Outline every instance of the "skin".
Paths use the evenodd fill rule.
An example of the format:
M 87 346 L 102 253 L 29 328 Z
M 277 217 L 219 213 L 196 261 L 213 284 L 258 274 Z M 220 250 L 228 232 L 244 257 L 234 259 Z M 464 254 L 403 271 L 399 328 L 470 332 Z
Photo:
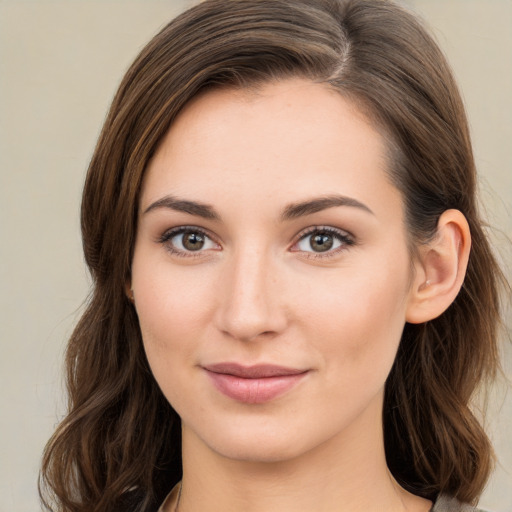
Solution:
M 469 248 L 457 213 L 445 217 L 443 243 L 455 273 L 446 270 L 439 252 L 426 248 L 424 261 L 410 261 L 401 194 L 388 180 L 385 141 L 372 124 L 347 100 L 325 86 L 298 79 L 264 85 L 256 91 L 214 90 L 200 96 L 187 105 L 173 125 L 149 165 L 143 185 L 131 284 L 147 357 L 157 383 L 182 419 L 184 476 L 179 511 L 340 511 L 340 502 L 347 511 L 428 511 L 432 503 L 406 492 L 394 480 L 386 467 L 381 420 L 384 386 L 394 360 L 405 321 L 432 318 L 449 304 L 461 283 L 458 256 Z M 222 362 L 235 362 L 245 365 L 269 363 L 305 370 L 305 376 L 287 393 L 264 403 L 244 403 L 225 396 L 214 387 L 203 366 Z M 288 205 L 337 194 L 350 198 L 365 206 L 341 205 L 285 220 L 280 217 Z M 171 197 L 208 204 L 219 214 L 219 220 L 177 210 L 161 199 Z M 209 234 L 201 250 L 186 251 L 181 233 L 170 238 L 168 230 L 182 226 L 199 228 Z M 328 227 L 338 231 L 343 238 L 330 238 L 335 248 L 321 253 L 304 230 Z M 171 500 L 165 510 L 175 510 Z

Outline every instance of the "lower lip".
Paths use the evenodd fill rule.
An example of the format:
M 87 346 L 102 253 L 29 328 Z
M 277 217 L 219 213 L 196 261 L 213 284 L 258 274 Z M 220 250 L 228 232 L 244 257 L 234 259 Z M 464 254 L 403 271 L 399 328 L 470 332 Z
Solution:
M 237 401 L 249 404 L 259 404 L 268 402 L 286 393 L 298 384 L 305 376 L 307 372 L 298 374 L 268 377 L 266 378 L 244 378 L 227 374 L 219 373 L 215 373 L 207 370 L 208 375 L 217 389 L 226 396 Z

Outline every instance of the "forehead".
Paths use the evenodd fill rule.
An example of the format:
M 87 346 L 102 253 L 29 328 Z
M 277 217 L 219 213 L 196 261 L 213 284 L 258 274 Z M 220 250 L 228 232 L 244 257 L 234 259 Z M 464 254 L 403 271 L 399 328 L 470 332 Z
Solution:
M 257 202 L 274 198 L 277 204 L 305 198 L 309 196 L 337 193 L 354 197 L 363 202 L 381 200 L 384 205 L 390 193 L 398 197 L 398 191 L 391 185 L 387 176 L 388 160 L 385 139 L 355 105 L 327 86 L 299 79 L 264 84 L 256 89 L 215 89 L 202 94 L 190 102 L 176 119 L 149 165 L 145 178 L 142 197 L 142 208 L 165 194 L 191 195 L 206 202 L 227 200 L 246 211 L 252 206 L 257 209 Z

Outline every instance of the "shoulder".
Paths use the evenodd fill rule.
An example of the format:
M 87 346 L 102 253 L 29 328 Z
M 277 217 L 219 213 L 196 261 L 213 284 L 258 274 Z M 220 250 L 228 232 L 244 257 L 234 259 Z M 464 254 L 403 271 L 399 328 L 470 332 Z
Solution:
M 430 512 L 486 512 L 471 505 L 459 502 L 456 498 L 451 497 L 447 495 L 440 495 L 435 502 Z

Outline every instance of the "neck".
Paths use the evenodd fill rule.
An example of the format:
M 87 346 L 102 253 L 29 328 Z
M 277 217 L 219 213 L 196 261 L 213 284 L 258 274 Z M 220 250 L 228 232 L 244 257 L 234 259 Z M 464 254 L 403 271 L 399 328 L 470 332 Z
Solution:
M 409 494 L 396 483 L 389 471 L 386 464 L 381 423 L 371 417 L 363 418 L 349 431 L 336 436 L 313 449 L 287 460 L 269 461 L 242 460 L 226 457 L 209 448 L 187 427 L 183 427 L 183 483 L 178 512 L 197 512 L 207 510 L 213 512 L 233 512 L 243 510 L 249 512 L 337 512 L 344 510 L 355 512 L 427 512 L 430 508 L 430 502 Z M 368 428 L 377 424 L 379 428 Z

